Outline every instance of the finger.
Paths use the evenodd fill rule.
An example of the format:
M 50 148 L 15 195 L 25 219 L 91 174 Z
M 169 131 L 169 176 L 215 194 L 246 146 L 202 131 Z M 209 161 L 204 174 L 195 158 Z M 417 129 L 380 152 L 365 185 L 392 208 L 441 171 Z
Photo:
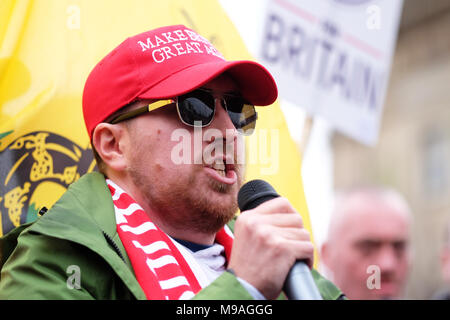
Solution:
M 291 241 L 293 240 L 288 240 L 287 239 L 286 244 L 290 249 L 293 255 L 294 260 L 299 261 L 305 261 L 309 267 L 310 268 L 312 268 L 314 263 L 314 247 L 312 243 L 304 241 L 305 242 Z
M 278 237 L 282 238 L 285 240 L 293 241 L 306 242 L 311 242 L 311 239 L 309 231 L 303 228 L 286 228 L 274 227 L 271 231 Z
M 265 202 L 261 204 L 257 207 L 248 211 L 256 212 L 257 213 L 262 214 L 283 213 L 293 213 L 297 211 L 295 210 L 287 199 L 283 197 L 278 197 L 271 200 Z
M 266 214 L 258 216 L 258 223 L 261 223 L 271 225 L 277 227 L 303 228 L 303 221 L 301 216 L 297 213 L 285 214 L 287 213 L 274 213 L 272 214 Z

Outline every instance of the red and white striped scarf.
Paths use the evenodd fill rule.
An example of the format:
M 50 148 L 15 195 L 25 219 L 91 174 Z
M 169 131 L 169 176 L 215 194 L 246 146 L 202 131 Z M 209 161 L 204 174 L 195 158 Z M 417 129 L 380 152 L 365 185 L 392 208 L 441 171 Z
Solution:
M 114 205 L 118 233 L 133 267 L 138 282 L 149 300 L 173 300 L 190 299 L 201 290 L 201 286 L 188 262 L 177 248 L 172 239 L 156 226 L 140 206 L 136 203 L 134 199 L 108 178 L 106 181 L 111 193 Z M 227 261 L 229 261 L 233 239 L 231 231 L 226 226 L 216 234 L 216 242 L 224 246 Z

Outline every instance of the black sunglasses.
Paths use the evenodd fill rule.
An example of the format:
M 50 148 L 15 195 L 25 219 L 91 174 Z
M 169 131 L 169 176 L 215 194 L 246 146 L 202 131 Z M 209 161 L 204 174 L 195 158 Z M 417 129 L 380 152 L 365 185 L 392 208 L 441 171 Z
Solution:
M 185 124 L 191 126 L 195 126 L 206 127 L 212 122 L 215 112 L 216 99 L 221 99 L 221 103 L 227 112 L 235 128 L 242 134 L 247 135 L 253 133 L 257 118 L 257 113 L 254 106 L 248 103 L 241 97 L 231 94 L 223 94 L 221 98 L 215 98 L 212 91 L 208 89 L 200 88 L 193 91 L 173 99 L 159 100 L 148 105 L 119 115 L 113 118 L 109 123 L 114 124 L 127 120 L 157 109 L 164 106 L 175 103 L 180 120 Z

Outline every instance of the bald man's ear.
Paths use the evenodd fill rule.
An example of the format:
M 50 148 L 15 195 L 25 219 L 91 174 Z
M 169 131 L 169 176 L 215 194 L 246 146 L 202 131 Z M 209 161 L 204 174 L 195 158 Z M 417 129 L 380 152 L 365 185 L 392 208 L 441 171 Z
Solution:
M 446 283 L 450 283 L 450 248 L 447 247 L 442 250 L 440 255 L 441 265 L 442 276 L 444 280 Z
M 321 245 L 320 250 L 320 257 L 322 262 L 327 266 L 329 265 L 329 246 L 327 242 L 325 242 Z
M 120 124 L 116 124 L 100 123 L 94 130 L 92 138 L 92 142 L 98 154 L 106 165 L 109 168 L 116 171 L 122 171 L 126 169 L 127 165 L 127 159 L 124 153 L 124 139 L 126 139 L 125 128 Z

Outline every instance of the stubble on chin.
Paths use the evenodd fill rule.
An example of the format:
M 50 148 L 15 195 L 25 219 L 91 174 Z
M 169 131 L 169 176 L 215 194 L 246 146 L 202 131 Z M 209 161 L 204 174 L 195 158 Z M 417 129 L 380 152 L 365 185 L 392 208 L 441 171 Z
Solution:
M 135 186 L 139 186 L 145 200 L 150 208 L 154 208 L 160 219 L 173 228 L 183 230 L 192 230 L 193 232 L 210 233 L 216 233 L 227 223 L 234 217 L 238 210 L 237 199 L 237 193 L 242 183 L 242 167 L 236 167 L 236 172 L 238 176 L 237 185 L 228 185 L 212 180 L 202 183 L 208 185 L 201 185 L 202 182 L 197 180 L 197 175 L 194 174 L 189 177 L 187 182 L 174 181 L 170 182 L 159 179 L 146 178 L 145 175 L 130 168 L 128 170 Z
M 229 185 L 213 180 L 208 180 L 208 185 L 204 194 L 200 194 L 193 189 L 192 196 L 193 213 L 196 218 L 192 220 L 192 228 L 197 231 L 217 232 L 234 217 L 238 210 L 237 198 L 237 194 L 242 183 L 241 170 L 237 169 L 236 170 L 238 178 L 235 185 Z

